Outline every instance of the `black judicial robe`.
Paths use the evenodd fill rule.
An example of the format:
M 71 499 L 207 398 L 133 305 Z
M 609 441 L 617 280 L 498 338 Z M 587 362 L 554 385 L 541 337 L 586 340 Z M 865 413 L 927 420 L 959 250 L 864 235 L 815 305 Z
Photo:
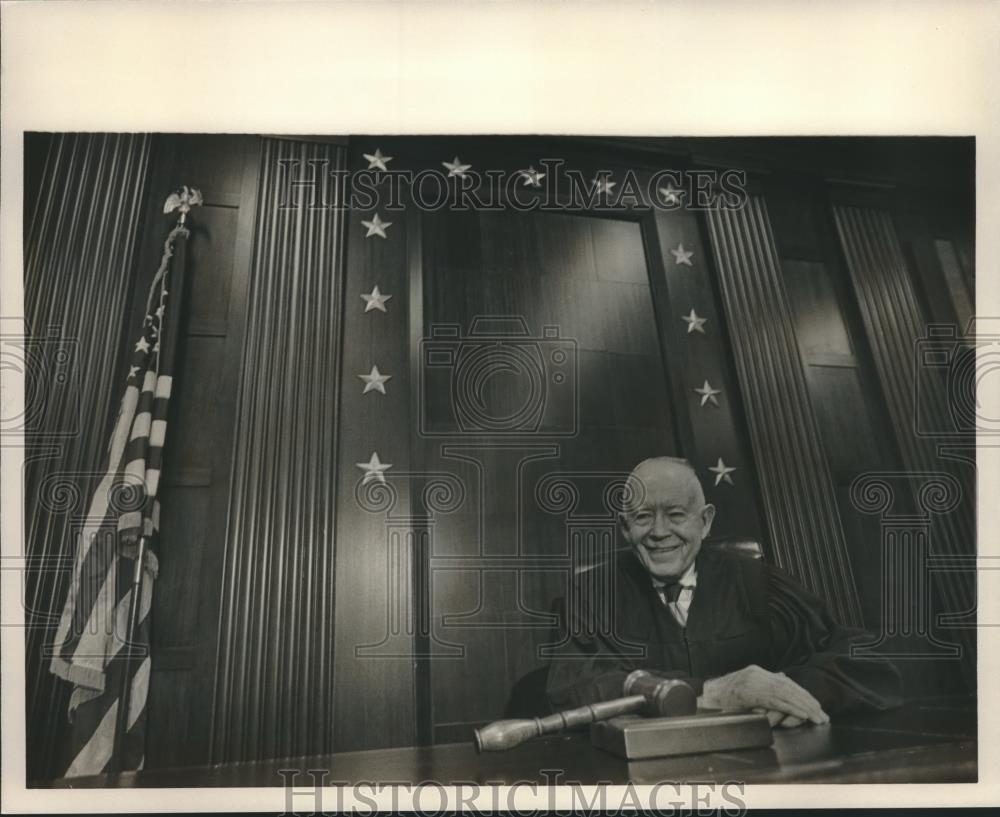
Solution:
M 639 667 L 689 682 L 699 695 L 704 681 L 756 664 L 773 672 L 781 671 L 811 693 L 829 714 L 890 708 L 901 704 L 901 677 L 888 660 L 850 656 L 850 644 L 874 641 L 866 632 L 837 624 L 825 603 L 777 567 L 746 555 L 702 548 L 697 557 L 697 582 L 685 627 L 681 627 L 655 590 L 648 574 L 632 552 L 622 553 L 616 561 L 613 598 L 606 604 L 595 604 L 584 591 L 588 584 L 585 573 L 563 616 L 568 629 L 549 670 L 547 688 L 550 704 L 557 710 L 622 696 L 623 677 Z

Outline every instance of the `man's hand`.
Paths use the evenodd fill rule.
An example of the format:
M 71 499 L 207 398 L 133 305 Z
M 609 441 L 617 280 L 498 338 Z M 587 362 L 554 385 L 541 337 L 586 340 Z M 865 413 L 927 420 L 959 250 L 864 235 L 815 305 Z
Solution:
M 755 707 L 752 711 L 767 715 L 770 726 L 779 726 L 783 728 L 793 728 L 801 725 L 805 722 L 803 719 L 774 710 L 768 710 L 762 707 Z
M 772 673 L 756 665 L 751 665 L 743 669 L 721 677 L 705 681 L 699 704 L 705 707 L 727 710 L 738 709 L 750 709 L 767 712 L 770 725 L 797 726 L 806 721 L 816 724 L 825 724 L 829 722 L 829 717 L 815 698 L 806 690 L 787 677 L 784 673 Z

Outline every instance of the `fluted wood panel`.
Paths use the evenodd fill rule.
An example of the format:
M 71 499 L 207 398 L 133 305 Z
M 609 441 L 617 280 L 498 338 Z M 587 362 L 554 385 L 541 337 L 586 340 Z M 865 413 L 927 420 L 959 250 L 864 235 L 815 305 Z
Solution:
M 765 204 L 761 196 L 753 195 L 741 210 L 709 210 L 708 223 L 745 408 L 775 560 L 828 600 L 841 620 L 853 624 L 861 624 L 861 613 L 840 519 L 835 503 L 835 491 L 814 416 L 796 341 L 793 320 L 783 284 L 780 265 Z
M 280 160 L 325 161 L 331 170 L 344 165 L 341 147 L 267 138 L 263 141 L 244 354 L 235 436 L 235 455 L 223 579 L 212 754 L 213 761 L 226 761 L 327 752 L 331 750 L 333 689 L 335 443 L 336 439 L 342 298 L 342 211 L 330 208 L 286 207 L 288 190 Z
M 61 134 L 51 136 L 33 212 L 25 212 L 24 317 L 36 349 L 46 347 L 44 354 L 26 354 L 26 364 L 41 366 L 26 376 L 25 389 L 27 442 L 25 480 L 25 538 L 29 567 L 25 580 L 27 629 L 26 708 L 29 777 L 43 777 L 61 773 L 59 753 L 63 745 L 69 686 L 51 676 L 43 649 L 51 642 L 52 628 L 65 600 L 74 550 L 73 525 L 83 516 L 107 443 L 108 430 L 124 384 L 115 370 L 122 347 L 149 172 L 150 137 L 136 134 Z M 5 355 L 13 350 L 5 344 Z
M 857 299 L 904 462 L 913 472 L 946 472 L 958 479 L 966 495 L 953 512 L 936 515 L 933 546 L 936 556 L 967 557 L 975 555 L 975 474 L 938 454 L 936 440 L 915 433 L 915 398 L 918 388 L 915 351 L 917 339 L 926 335 L 926 324 L 889 211 L 883 209 L 834 204 L 834 216 Z M 974 572 L 940 572 L 935 578 L 946 613 L 959 616 L 975 607 Z M 952 423 L 943 384 L 928 373 L 920 382 L 921 410 L 930 427 L 947 429 Z M 966 621 L 955 636 L 965 646 L 965 671 L 970 680 L 975 676 L 975 621 Z

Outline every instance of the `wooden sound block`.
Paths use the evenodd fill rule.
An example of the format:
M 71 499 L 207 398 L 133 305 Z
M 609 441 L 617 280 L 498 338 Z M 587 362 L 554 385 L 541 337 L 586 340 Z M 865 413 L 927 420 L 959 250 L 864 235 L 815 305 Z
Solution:
M 593 745 L 628 759 L 636 759 L 671 756 L 769 746 L 772 742 L 772 733 L 766 715 L 752 712 L 735 712 L 703 711 L 693 715 L 670 717 L 648 718 L 635 715 L 626 715 L 591 724 L 591 740 Z

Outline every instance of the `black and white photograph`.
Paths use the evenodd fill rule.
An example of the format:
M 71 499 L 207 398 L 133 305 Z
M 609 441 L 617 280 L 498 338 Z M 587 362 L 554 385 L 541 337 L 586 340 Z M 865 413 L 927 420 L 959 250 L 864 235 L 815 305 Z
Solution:
M 847 796 L 864 792 L 974 791 L 993 764 L 981 743 L 995 691 L 982 663 L 995 631 L 983 605 L 991 548 L 981 514 L 996 512 L 984 464 L 1000 426 L 987 400 L 1000 328 L 978 296 L 996 264 L 983 264 L 983 141 L 971 130 L 734 133 L 684 127 L 508 128 L 346 128 L 330 127 L 22 127 L 15 135 L 20 176 L 2 206 L 20 211 L 18 268 L 3 260 L 4 283 L 21 291 L 20 310 L 3 307 L 4 442 L 4 509 L 17 504 L 22 541 L 5 532 L 4 707 L 11 699 L 8 672 L 22 673 L 18 786 L 75 811 L 89 798 L 133 790 L 149 809 L 162 794 L 258 790 L 264 808 L 297 812 L 514 808 L 517 790 L 567 808 L 621 811 L 641 803 L 666 814 L 707 805 L 743 814 L 758 791 L 790 792 L 788 804 L 834 806 L 799 794 L 825 783 Z M 147 87 L 169 106 L 173 89 Z

